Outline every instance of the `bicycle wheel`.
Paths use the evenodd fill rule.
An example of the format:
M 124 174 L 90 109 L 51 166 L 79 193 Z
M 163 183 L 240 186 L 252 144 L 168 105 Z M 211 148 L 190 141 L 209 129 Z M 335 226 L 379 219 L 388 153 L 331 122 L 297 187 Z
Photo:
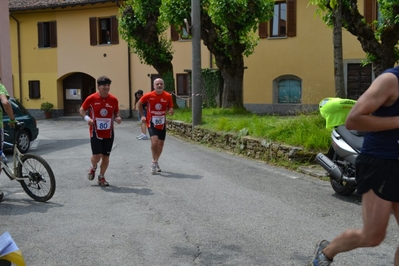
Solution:
M 24 154 L 21 159 L 22 163 L 18 163 L 17 172 L 19 177 L 26 178 L 23 180 L 19 181 L 22 187 L 27 194 L 33 199 L 40 202 L 44 202 L 49 200 L 55 193 L 56 185 L 54 174 L 51 168 L 47 162 L 41 157 L 37 155 L 33 154 Z

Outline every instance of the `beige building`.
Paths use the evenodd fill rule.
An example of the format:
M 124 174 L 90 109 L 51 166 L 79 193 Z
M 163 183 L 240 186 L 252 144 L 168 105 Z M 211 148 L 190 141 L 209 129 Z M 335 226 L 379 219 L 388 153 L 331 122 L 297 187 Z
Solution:
M 12 78 L 11 50 L 10 37 L 10 28 L 8 12 L 8 1 L 0 1 L 0 37 L 1 35 L 0 42 L 0 81 L 8 90 L 10 95 L 13 96 L 12 83 L 13 85 Z
M 76 115 L 80 105 L 85 98 L 96 90 L 95 80 L 102 75 L 108 76 L 112 81 L 111 92 L 119 98 L 121 112 L 125 118 L 133 115 L 134 92 L 140 89 L 150 92 L 152 81 L 157 74 L 153 67 L 142 64 L 135 54 L 131 54 L 126 43 L 118 36 L 117 21 L 119 6 L 123 1 L 112 0 L 78 0 L 70 1 L 48 0 L 9 0 L 9 18 L 12 66 L 12 87 L 14 96 L 37 117 L 44 117 L 39 109 L 42 102 L 49 101 L 55 104 L 54 116 Z M 308 0 L 288 0 L 284 2 L 276 2 L 276 18 L 268 23 L 262 24 L 259 30 L 260 41 L 254 54 L 245 59 L 244 92 L 244 105 L 247 109 L 257 113 L 281 113 L 316 108 L 322 98 L 335 95 L 334 82 L 332 31 L 315 15 L 316 7 L 308 5 Z M 356 96 L 358 87 L 367 87 L 372 78 L 371 67 L 361 69 L 360 64 L 365 55 L 355 37 L 346 32 L 343 37 L 344 41 L 344 50 L 345 72 L 347 79 L 348 95 Z M 182 99 L 191 98 L 186 69 L 191 69 L 191 40 L 173 39 L 174 52 L 173 64 L 176 81 L 175 93 Z M 214 66 L 210 52 L 203 45 L 201 53 L 202 68 L 209 68 Z M 359 85 L 352 85 L 353 80 Z

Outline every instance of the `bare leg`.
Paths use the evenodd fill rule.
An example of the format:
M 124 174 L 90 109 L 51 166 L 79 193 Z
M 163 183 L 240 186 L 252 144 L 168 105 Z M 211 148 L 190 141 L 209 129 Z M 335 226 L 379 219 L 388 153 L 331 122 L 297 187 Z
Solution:
M 151 148 L 153 160 L 154 162 L 158 162 L 159 157 L 160 158 L 163 148 L 164 144 L 164 140 L 160 140 L 159 141 L 158 136 L 154 135 L 155 136 L 151 136 Z
M 91 163 L 93 167 L 97 167 L 97 165 L 100 160 L 102 156 L 101 154 L 96 154 L 92 155 L 91 159 Z
M 399 226 L 399 203 L 393 203 L 392 206 L 392 211 Z M 399 247 L 398 247 L 395 253 L 394 262 L 394 266 L 399 266 Z
M 371 189 L 367 193 L 363 194 L 362 199 L 363 225 L 363 229 L 348 229 L 335 238 L 323 251 L 327 258 L 331 259 L 339 253 L 349 251 L 361 247 L 372 247 L 377 246 L 382 242 L 385 237 L 391 211 L 393 203 L 379 198 Z
M 143 123 L 142 121 L 141 126 L 141 130 L 142 134 L 146 135 L 146 123 Z
M 109 156 L 102 155 L 102 158 L 100 168 L 100 175 L 104 176 L 109 164 Z

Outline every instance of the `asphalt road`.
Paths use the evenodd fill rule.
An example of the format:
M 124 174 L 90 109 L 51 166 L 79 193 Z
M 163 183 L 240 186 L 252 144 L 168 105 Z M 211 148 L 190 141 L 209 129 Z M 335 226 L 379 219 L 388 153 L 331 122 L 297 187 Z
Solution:
M 0 204 L 0 233 L 8 230 L 22 252 L 28 266 L 59 265 L 153 265 L 306 265 L 312 257 L 316 242 L 323 238 L 330 240 L 344 229 L 361 226 L 361 204 L 359 195 L 344 198 L 336 196 L 328 183 L 306 175 L 271 166 L 261 162 L 233 155 L 168 135 L 160 162 L 162 172 L 156 175 L 150 175 L 151 154 L 149 140 L 137 140 L 140 130 L 137 121 L 127 120 L 116 126 L 116 135 L 109 168 L 106 175 L 111 187 L 102 188 L 86 178 L 91 154 L 87 126 L 83 120 L 75 121 L 55 120 L 38 120 L 40 132 L 31 152 L 39 154 L 49 162 L 56 176 L 57 188 L 54 197 L 47 203 L 35 202 L 27 196 L 17 182 L 9 180 L 3 173 L 0 177 L 0 189 L 5 192 L 5 199 Z M 383 266 L 392 265 L 395 248 L 399 242 L 397 224 L 392 218 L 385 241 L 379 247 L 356 250 L 336 257 L 334 265 L 344 265 Z

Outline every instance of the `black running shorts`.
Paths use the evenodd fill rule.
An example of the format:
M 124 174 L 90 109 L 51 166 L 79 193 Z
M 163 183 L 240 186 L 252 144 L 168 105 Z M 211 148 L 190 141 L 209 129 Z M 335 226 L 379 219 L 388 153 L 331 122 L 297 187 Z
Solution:
M 399 160 L 387 159 L 383 159 L 360 154 L 356 159 L 356 170 L 357 192 L 362 195 L 372 189 L 376 195 L 385 200 L 393 202 L 399 202 Z
M 107 156 L 109 156 L 111 152 L 113 144 L 114 138 L 115 137 L 109 138 L 98 139 L 93 133 L 93 135 L 95 136 L 91 137 L 91 144 L 92 154 L 94 155 L 101 154 Z
M 150 137 L 153 136 L 158 136 L 158 139 L 161 140 L 165 140 L 166 136 L 166 125 L 164 125 L 164 128 L 160 130 L 160 129 L 155 128 L 153 123 L 151 121 L 150 126 L 148 129 Z

